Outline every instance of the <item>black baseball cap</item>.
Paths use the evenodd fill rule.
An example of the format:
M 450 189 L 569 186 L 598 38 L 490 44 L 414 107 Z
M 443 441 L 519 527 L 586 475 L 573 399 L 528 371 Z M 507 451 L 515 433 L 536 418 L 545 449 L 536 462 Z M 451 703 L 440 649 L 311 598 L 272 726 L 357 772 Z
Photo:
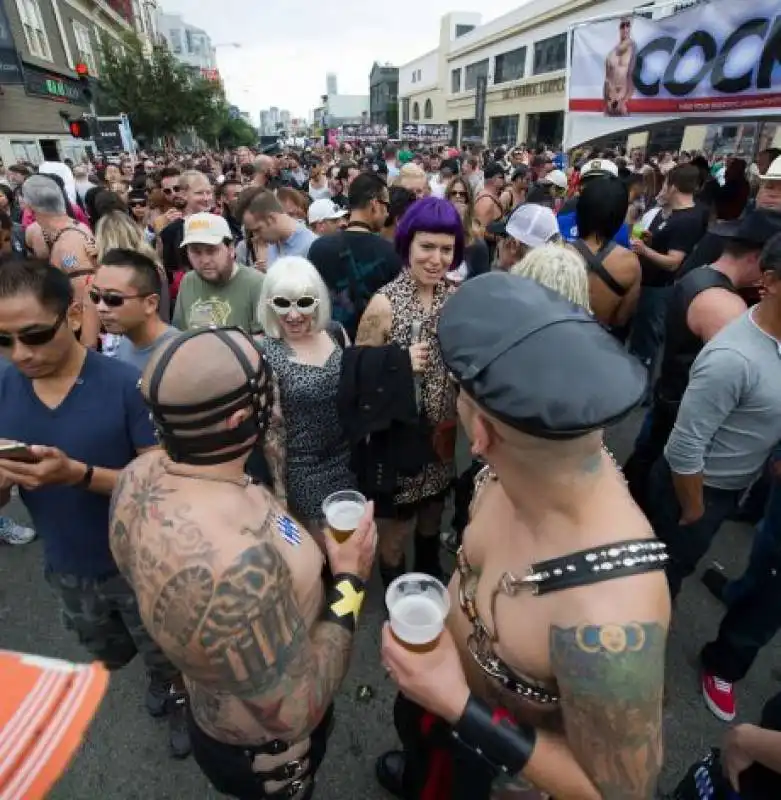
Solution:
M 443 307 L 437 333 L 445 365 L 465 392 L 497 419 L 522 432 L 544 439 L 573 439 L 617 422 L 643 401 L 648 378 L 646 369 L 588 312 L 533 280 L 496 271 L 465 282 Z
M 741 219 L 721 222 L 710 227 L 709 231 L 720 237 L 734 239 L 762 246 L 769 239 L 781 232 L 781 212 L 767 209 L 755 209 L 742 217 Z

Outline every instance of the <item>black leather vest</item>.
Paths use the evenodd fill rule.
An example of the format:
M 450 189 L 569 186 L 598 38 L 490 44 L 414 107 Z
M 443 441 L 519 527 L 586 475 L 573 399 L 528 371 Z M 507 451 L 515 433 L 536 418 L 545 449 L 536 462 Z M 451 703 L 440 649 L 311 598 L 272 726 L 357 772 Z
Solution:
M 665 342 L 661 372 L 656 389 L 656 395 L 660 400 L 670 403 L 679 403 L 682 398 L 688 384 L 690 368 L 704 345 L 703 341 L 688 328 L 687 315 L 689 307 L 695 298 L 702 292 L 711 288 L 721 288 L 734 293 L 738 293 L 731 281 L 726 275 L 708 266 L 704 266 L 694 270 L 682 278 L 674 287 L 667 312 Z

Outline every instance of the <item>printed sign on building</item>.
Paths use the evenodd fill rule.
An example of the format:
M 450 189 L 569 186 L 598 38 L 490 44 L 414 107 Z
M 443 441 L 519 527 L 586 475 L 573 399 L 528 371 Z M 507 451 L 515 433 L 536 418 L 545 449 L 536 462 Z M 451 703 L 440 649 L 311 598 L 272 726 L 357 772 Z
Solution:
M 749 3 L 719 0 L 655 20 L 633 15 L 580 25 L 573 30 L 571 63 L 568 78 L 568 107 L 566 139 L 568 147 L 619 131 L 643 127 L 674 120 L 722 118 L 762 117 L 772 113 L 781 114 L 781 9 L 777 0 L 753 0 Z

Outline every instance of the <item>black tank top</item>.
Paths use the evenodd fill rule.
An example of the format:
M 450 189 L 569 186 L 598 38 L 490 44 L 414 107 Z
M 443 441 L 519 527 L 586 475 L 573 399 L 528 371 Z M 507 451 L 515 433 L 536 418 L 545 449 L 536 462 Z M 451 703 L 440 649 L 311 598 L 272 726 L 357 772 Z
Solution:
M 731 281 L 726 275 L 708 266 L 703 266 L 692 271 L 675 284 L 667 311 L 665 344 L 661 372 L 656 391 L 658 397 L 665 402 L 679 403 L 682 398 L 688 384 L 690 368 L 704 345 L 703 341 L 689 329 L 687 322 L 688 309 L 695 298 L 702 292 L 711 288 L 721 288 L 736 294 L 739 294 Z

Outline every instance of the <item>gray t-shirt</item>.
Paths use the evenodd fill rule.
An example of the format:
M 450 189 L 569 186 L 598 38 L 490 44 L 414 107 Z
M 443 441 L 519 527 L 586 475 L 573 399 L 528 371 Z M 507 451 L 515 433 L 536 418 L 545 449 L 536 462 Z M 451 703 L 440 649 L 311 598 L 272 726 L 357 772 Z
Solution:
M 665 449 L 665 456 L 672 470 L 680 475 L 690 475 L 702 472 L 705 485 L 716 489 L 739 490 L 747 488 L 760 473 L 772 449 L 781 438 L 781 344 L 755 325 L 750 310 L 728 325 L 706 344 L 691 368 L 689 383 L 681 403 L 675 426 Z
M 126 337 L 122 337 L 113 356 L 119 360 L 132 365 L 136 367 L 142 373 L 155 349 L 168 340 L 176 336 L 180 333 L 175 327 L 168 326 L 164 332 L 153 342 L 145 347 L 138 348 Z

